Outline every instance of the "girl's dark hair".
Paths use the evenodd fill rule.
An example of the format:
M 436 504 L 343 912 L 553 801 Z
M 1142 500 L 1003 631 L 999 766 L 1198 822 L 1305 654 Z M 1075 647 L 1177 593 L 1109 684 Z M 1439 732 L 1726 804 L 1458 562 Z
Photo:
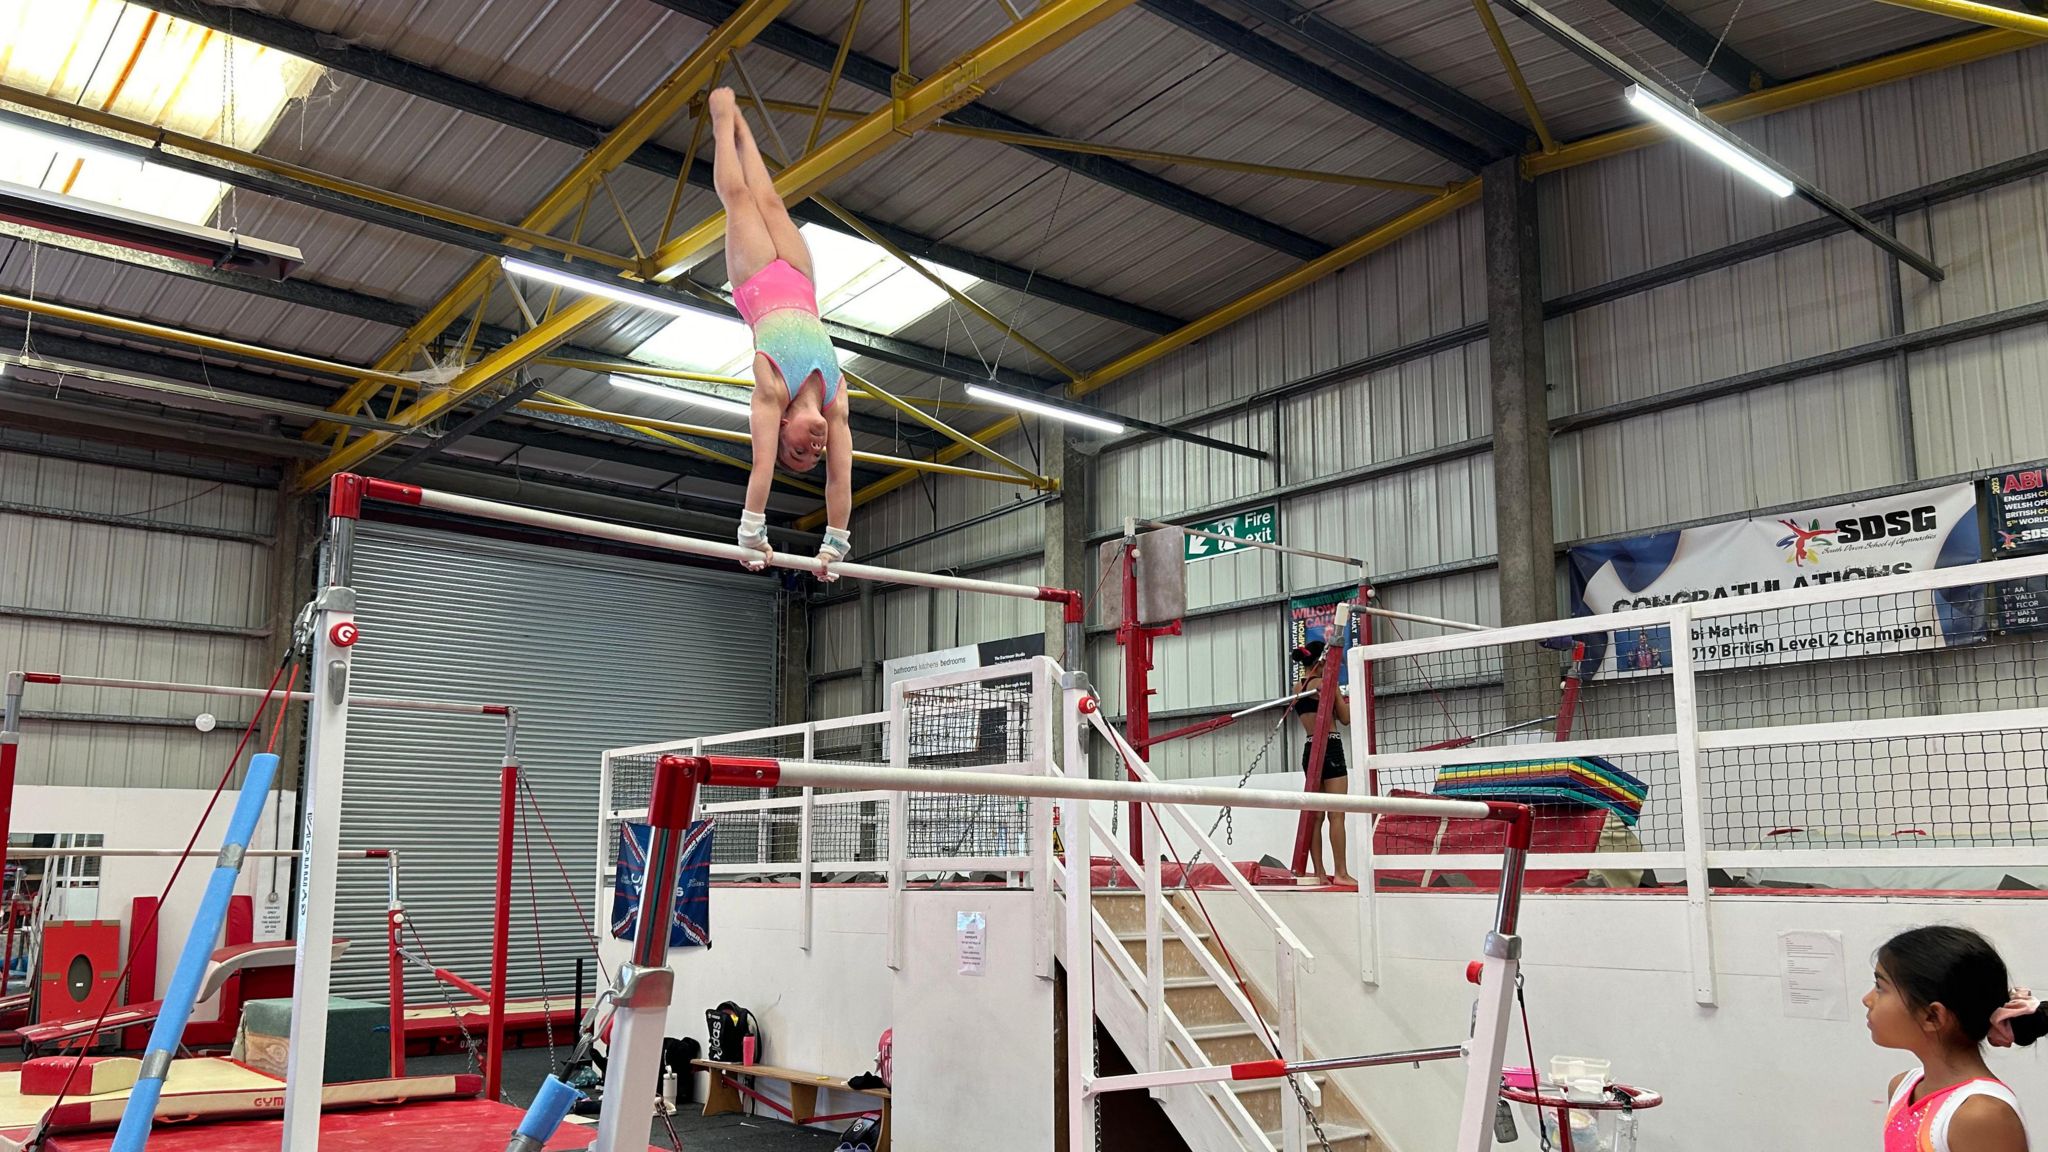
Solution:
M 1298 666 L 1310 667 L 1320 663 L 1326 647 L 1325 641 L 1316 639 L 1297 646 L 1290 653 L 1292 661 Z
M 1993 1013 L 2007 1003 L 2011 993 L 2006 964 L 1986 939 L 1970 929 L 1948 926 L 1929 926 L 1910 930 L 1894 937 L 1878 951 L 1877 963 L 1908 1003 L 1922 1009 L 1938 1003 L 1946 1007 L 1970 1042 L 1982 1043 L 1989 1032 Z M 2010 1021 L 2015 1044 L 2030 1045 L 2048 1033 L 2048 1011 L 2041 1011 Z

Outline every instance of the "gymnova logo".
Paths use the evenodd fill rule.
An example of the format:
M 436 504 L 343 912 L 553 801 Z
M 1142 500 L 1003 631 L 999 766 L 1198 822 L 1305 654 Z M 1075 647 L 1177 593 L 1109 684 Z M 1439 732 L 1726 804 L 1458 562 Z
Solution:
M 1823 538 L 1834 536 L 1838 530 L 1835 526 L 1822 527 L 1817 519 L 1810 521 L 1803 529 L 1794 519 L 1784 519 L 1779 522 L 1791 532 L 1776 542 L 1786 561 L 1802 568 L 1810 563 L 1819 564 L 1826 551 L 1835 541 Z

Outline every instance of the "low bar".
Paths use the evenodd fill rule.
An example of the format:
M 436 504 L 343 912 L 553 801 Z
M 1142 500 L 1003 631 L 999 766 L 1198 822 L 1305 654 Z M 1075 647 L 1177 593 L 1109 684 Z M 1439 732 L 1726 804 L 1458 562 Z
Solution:
M 1527 806 L 1491 802 L 1319 793 L 1292 793 L 1164 783 L 1011 775 L 951 770 L 929 770 L 743 757 L 670 755 L 661 757 L 657 764 L 706 773 L 704 783 L 718 786 L 870 788 L 907 792 L 1018 796 L 1063 799 L 1134 801 L 1144 803 L 1402 815 L 1509 823 L 1511 847 L 1518 826 L 1524 837 L 1531 817 Z

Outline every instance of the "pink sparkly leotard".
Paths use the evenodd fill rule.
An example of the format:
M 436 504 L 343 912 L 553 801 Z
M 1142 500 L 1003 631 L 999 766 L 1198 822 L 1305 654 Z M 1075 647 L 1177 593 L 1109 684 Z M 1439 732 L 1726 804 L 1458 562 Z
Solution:
M 2010 1089 L 1995 1079 L 1975 1079 L 1930 1093 L 1916 1101 L 1913 1096 L 1925 1073 L 1917 1068 L 1903 1078 L 1891 1100 L 1884 1128 L 1883 1152 L 1949 1152 L 1948 1131 L 1953 1118 L 1964 1102 L 1972 1096 L 1985 1095 L 2003 1101 L 2018 1114 L 2018 1103 Z
M 781 373 L 792 399 L 813 375 L 819 376 L 822 391 L 821 408 L 829 407 L 838 392 L 842 377 L 834 348 L 820 320 L 815 288 L 810 280 L 786 261 L 777 258 L 734 290 L 734 303 L 753 332 L 756 350 L 770 359 Z

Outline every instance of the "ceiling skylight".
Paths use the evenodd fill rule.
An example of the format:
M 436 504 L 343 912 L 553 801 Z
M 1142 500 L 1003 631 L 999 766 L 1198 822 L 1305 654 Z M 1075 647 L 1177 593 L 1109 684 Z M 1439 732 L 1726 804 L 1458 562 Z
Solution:
M 816 264 L 821 309 L 824 315 L 873 332 L 892 334 L 948 302 L 947 294 L 879 247 L 857 237 L 808 224 L 801 227 Z M 742 322 L 706 313 L 675 319 L 635 350 L 636 357 L 687 370 L 722 375 L 749 376 L 752 351 L 751 334 Z M 938 266 L 930 266 L 947 283 L 962 291 L 980 282 L 975 276 Z
M 321 70 L 310 62 L 118 0 L 0 0 L 0 82 L 252 151 L 271 131 L 291 100 L 307 91 Z M 0 179 L 193 224 L 208 223 L 226 190 L 220 182 L 74 146 L 29 130 L 0 129 Z

